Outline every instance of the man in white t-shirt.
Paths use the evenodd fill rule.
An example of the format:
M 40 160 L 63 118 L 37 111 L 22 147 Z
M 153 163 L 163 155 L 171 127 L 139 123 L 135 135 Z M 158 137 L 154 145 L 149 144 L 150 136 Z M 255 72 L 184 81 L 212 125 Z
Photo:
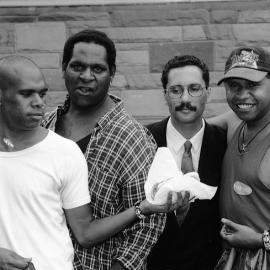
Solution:
M 88 191 L 88 174 L 86 161 L 81 151 L 75 143 L 41 127 L 40 122 L 44 116 L 45 98 L 48 89 L 40 69 L 30 59 L 17 55 L 0 58 L 0 198 L 0 270 L 26 269 L 32 270 L 34 266 L 38 270 L 72 270 L 73 255 L 74 251 L 67 227 L 67 222 L 80 245 L 87 247 L 94 245 L 119 232 L 132 222 L 136 220 L 138 211 L 133 207 L 115 216 L 93 221 L 92 211 L 89 206 L 90 198 Z M 141 202 L 139 207 L 142 214 L 150 214 L 154 212 L 164 212 L 172 210 L 180 205 L 171 205 L 171 196 L 165 206 L 154 206 L 145 201 Z
M 1 140 L 0 145 L 0 188 L 1 192 L 0 201 L 0 224 L 1 246 L 15 251 L 23 256 L 31 257 L 33 263 L 37 269 L 72 269 L 73 255 L 72 243 L 68 232 L 64 210 L 73 219 L 74 214 L 72 210 L 86 205 L 91 201 L 87 188 L 87 166 L 83 155 L 76 144 L 40 127 L 39 124 L 44 114 L 44 100 L 47 88 L 40 70 L 29 59 L 13 56 L 0 60 L 0 96 L 1 104 L 0 127 Z M 30 260 L 25 260 L 26 264 Z

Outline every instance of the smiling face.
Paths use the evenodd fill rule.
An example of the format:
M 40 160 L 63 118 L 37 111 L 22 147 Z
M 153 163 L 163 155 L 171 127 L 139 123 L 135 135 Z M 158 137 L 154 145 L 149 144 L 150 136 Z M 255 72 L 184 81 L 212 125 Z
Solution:
M 71 107 L 83 108 L 96 106 L 104 100 L 107 95 L 108 91 L 114 72 L 111 75 L 107 61 L 107 53 L 105 47 L 94 43 L 79 42 L 74 45 L 73 54 L 63 73 L 65 84 L 71 100 Z
M 20 63 L 18 63 L 11 69 L 3 72 L 2 79 L 5 78 L 5 83 L 1 85 L 1 113 L 8 126 L 14 130 L 30 130 L 39 126 L 45 111 L 45 97 L 48 90 L 44 80 L 43 76 L 38 68 L 34 66 Z
M 228 103 L 231 108 L 237 115 L 241 119 L 248 122 L 251 121 L 257 121 L 266 118 L 270 117 L 270 79 L 266 76 L 262 81 L 258 82 L 252 82 L 244 79 L 232 78 L 225 80 L 224 82 L 226 90 L 226 94 Z
M 174 99 L 170 98 L 167 90 L 165 92 L 165 98 L 167 102 L 171 116 L 172 122 L 177 124 L 191 124 L 201 123 L 202 115 L 204 111 L 207 100 L 209 94 L 209 90 L 205 89 L 205 83 L 202 77 L 202 72 L 200 68 L 192 65 L 187 66 L 174 68 L 170 70 L 168 74 L 168 78 L 167 89 L 171 87 L 175 85 L 181 85 L 185 88 L 181 97 Z M 191 85 L 201 85 L 204 89 L 201 96 L 196 97 L 192 96 L 187 92 L 187 87 Z

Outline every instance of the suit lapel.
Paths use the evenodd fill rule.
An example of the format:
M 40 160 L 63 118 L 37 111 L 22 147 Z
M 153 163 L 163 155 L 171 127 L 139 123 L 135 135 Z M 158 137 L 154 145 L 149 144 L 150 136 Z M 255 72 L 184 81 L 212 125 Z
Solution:
M 148 126 L 147 127 L 150 131 L 154 137 L 157 143 L 158 147 L 165 147 L 167 146 L 166 137 L 166 133 L 167 125 L 169 118 L 169 117 L 166 118 L 162 120 L 162 121 L 151 124 Z
M 161 142 L 162 146 L 167 146 L 166 134 L 167 126 L 167 125 L 169 118 L 164 119 L 162 122 L 161 120 L 160 127 L 162 132 L 161 133 Z
M 215 141 L 214 134 L 212 131 L 212 127 L 206 122 L 205 123 L 205 128 L 202 143 L 199 162 L 198 172 L 200 176 L 201 182 L 208 184 L 211 184 L 211 179 L 209 179 L 209 175 L 211 175 L 211 171 L 213 170 L 213 161 L 216 157 L 215 153 L 215 149 L 213 147 L 213 141 Z

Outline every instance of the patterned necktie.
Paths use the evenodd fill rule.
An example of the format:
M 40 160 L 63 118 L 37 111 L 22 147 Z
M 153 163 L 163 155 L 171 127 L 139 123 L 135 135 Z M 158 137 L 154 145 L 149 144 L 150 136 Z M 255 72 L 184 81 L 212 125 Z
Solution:
M 181 169 L 184 174 L 194 171 L 193 165 L 192 158 L 191 150 L 192 144 L 188 139 L 184 144 L 185 150 L 182 159 Z

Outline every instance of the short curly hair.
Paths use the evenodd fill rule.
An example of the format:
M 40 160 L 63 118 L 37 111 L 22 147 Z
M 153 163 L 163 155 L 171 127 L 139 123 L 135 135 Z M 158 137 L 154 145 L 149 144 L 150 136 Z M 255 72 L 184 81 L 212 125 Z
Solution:
M 164 90 L 166 90 L 168 81 L 168 75 L 170 70 L 176 68 L 180 67 L 184 67 L 190 65 L 196 66 L 201 69 L 202 73 L 202 77 L 205 83 L 207 89 L 209 86 L 209 79 L 210 81 L 209 74 L 209 70 L 207 66 L 203 61 L 196 57 L 192 55 L 183 55 L 181 56 L 176 56 L 168 61 L 164 67 L 162 74 L 161 80 Z
M 107 54 L 107 61 L 109 68 L 111 76 L 112 74 L 116 68 L 116 49 L 113 41 L 103 32 L 96 30 L 91 29 L 87 29 L 79 32 L 69 37 L 65 43 L 63 52 L 62 67 L 63 71 L 65 71 L 68 64 L 73 55 L 73 51 L 75 44 L 79 43 L 79 42 L 94 43 L 102 46 L 105 47 Z

